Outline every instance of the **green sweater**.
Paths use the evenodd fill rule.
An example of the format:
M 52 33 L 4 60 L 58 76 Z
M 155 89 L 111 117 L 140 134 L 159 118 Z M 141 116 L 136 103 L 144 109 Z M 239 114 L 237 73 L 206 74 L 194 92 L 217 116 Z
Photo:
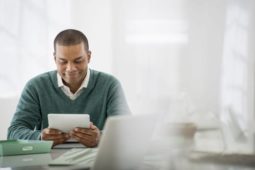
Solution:
M 59 86 L 58 88 L 57 77 L 57 71 L 51 71 L 37 76 L 29 81 L 26 85 L 23 91 L 10 126 L 8 129 L 8 139 L 29 139 L 33 140 L 40 139 L 41 130 L 48 127 L 48 122 L 47 115 L 50 113 L 72 113 L 89 114 L 91 122 L 101 130 L 102 130 L 108 116 L 127 114 L 131 113 L 130 112 L 122 88 L 118 80 L 112 76 L 105 73 L 99 72 L 91 69 L 90 75 L 89 84 L 75 100 L 71 100 L 68 96 L 67 97 Z

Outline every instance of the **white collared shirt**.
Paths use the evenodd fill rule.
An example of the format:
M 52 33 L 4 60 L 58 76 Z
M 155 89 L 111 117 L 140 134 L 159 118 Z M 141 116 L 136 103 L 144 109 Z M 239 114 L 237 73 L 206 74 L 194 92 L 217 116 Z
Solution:
M 87 74 L 81 85 L 78 90 L 74 93 L 71 92 L 69 87 L 65 85 L 64 84 L 61 77 L 59 73 L 57 73 L 58 88 L 59 86 L 63 92 L 72 100 L 75 100 L 81 93 L 84 89 L 85 88 L 87 88 L 89 81 L 90 74 L 90 70 L 88 67 L 87 72 Z

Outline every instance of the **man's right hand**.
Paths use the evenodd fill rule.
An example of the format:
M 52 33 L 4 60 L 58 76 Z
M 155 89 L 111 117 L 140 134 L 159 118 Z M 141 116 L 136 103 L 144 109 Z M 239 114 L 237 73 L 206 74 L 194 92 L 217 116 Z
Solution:
M 41 140 L 49 140 L 53 141 L 53 148 L 56 145 L 66 143 L 64 142 L 70 138 L 70 137 L 68 133 L 65 133 L 57 129 L 47 128 L 45 128 L 41 133 Z

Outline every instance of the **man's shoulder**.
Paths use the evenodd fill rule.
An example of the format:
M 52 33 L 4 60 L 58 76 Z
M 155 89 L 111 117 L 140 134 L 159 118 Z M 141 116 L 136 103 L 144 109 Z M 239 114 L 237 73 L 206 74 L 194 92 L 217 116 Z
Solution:
M 106 88 L 112 86 L 118 85 L 119 84 L 119 80 L 114 76 L 108 73 L 99 71 L 93 70 L 90 69 L 91 77 L 89 81 L 91 81 L 90 86 L 92 87 L 96 86 L 100 88 Z
M 115 81 L 118 79 L 116 77 L 108 73 L 100 71 L 90 69 L 91 75 L 92 77 L 98 80 L 111 80 Z
M 36 84 L 44 82 L 44 83 L 48 82 L 52 82 L 55 78 L 56 80 L 56 70 L 51 71 L 45 72 L 35 76 L 36 77 L 31 78 L 28 82 L 28 84 Z

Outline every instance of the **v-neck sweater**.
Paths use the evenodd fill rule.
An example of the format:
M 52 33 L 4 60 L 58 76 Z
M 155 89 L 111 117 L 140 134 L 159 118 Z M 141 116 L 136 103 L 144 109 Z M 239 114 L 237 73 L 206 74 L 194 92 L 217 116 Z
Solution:
M 114 76 L 101 72 L 90 69 L 90 77 L 88 86 L 83 91 L 75 100 L 71 100 L 68 96 L 66 96 L 57 83 L 57 70 L 47 72 L 39 75 L 31 79 L 25 86 L 22 93 L 10 126 L 8 129 L 8 139 L 29 139 L 33 140 L 40 139 L 41 130 L 48 127 L 48 113 L 90 114 L 90 121 L 101 130 L 103 129 L 107 117 L 117 115 L 129 114 L 130 112 L 123 90 L 119 81 Z

